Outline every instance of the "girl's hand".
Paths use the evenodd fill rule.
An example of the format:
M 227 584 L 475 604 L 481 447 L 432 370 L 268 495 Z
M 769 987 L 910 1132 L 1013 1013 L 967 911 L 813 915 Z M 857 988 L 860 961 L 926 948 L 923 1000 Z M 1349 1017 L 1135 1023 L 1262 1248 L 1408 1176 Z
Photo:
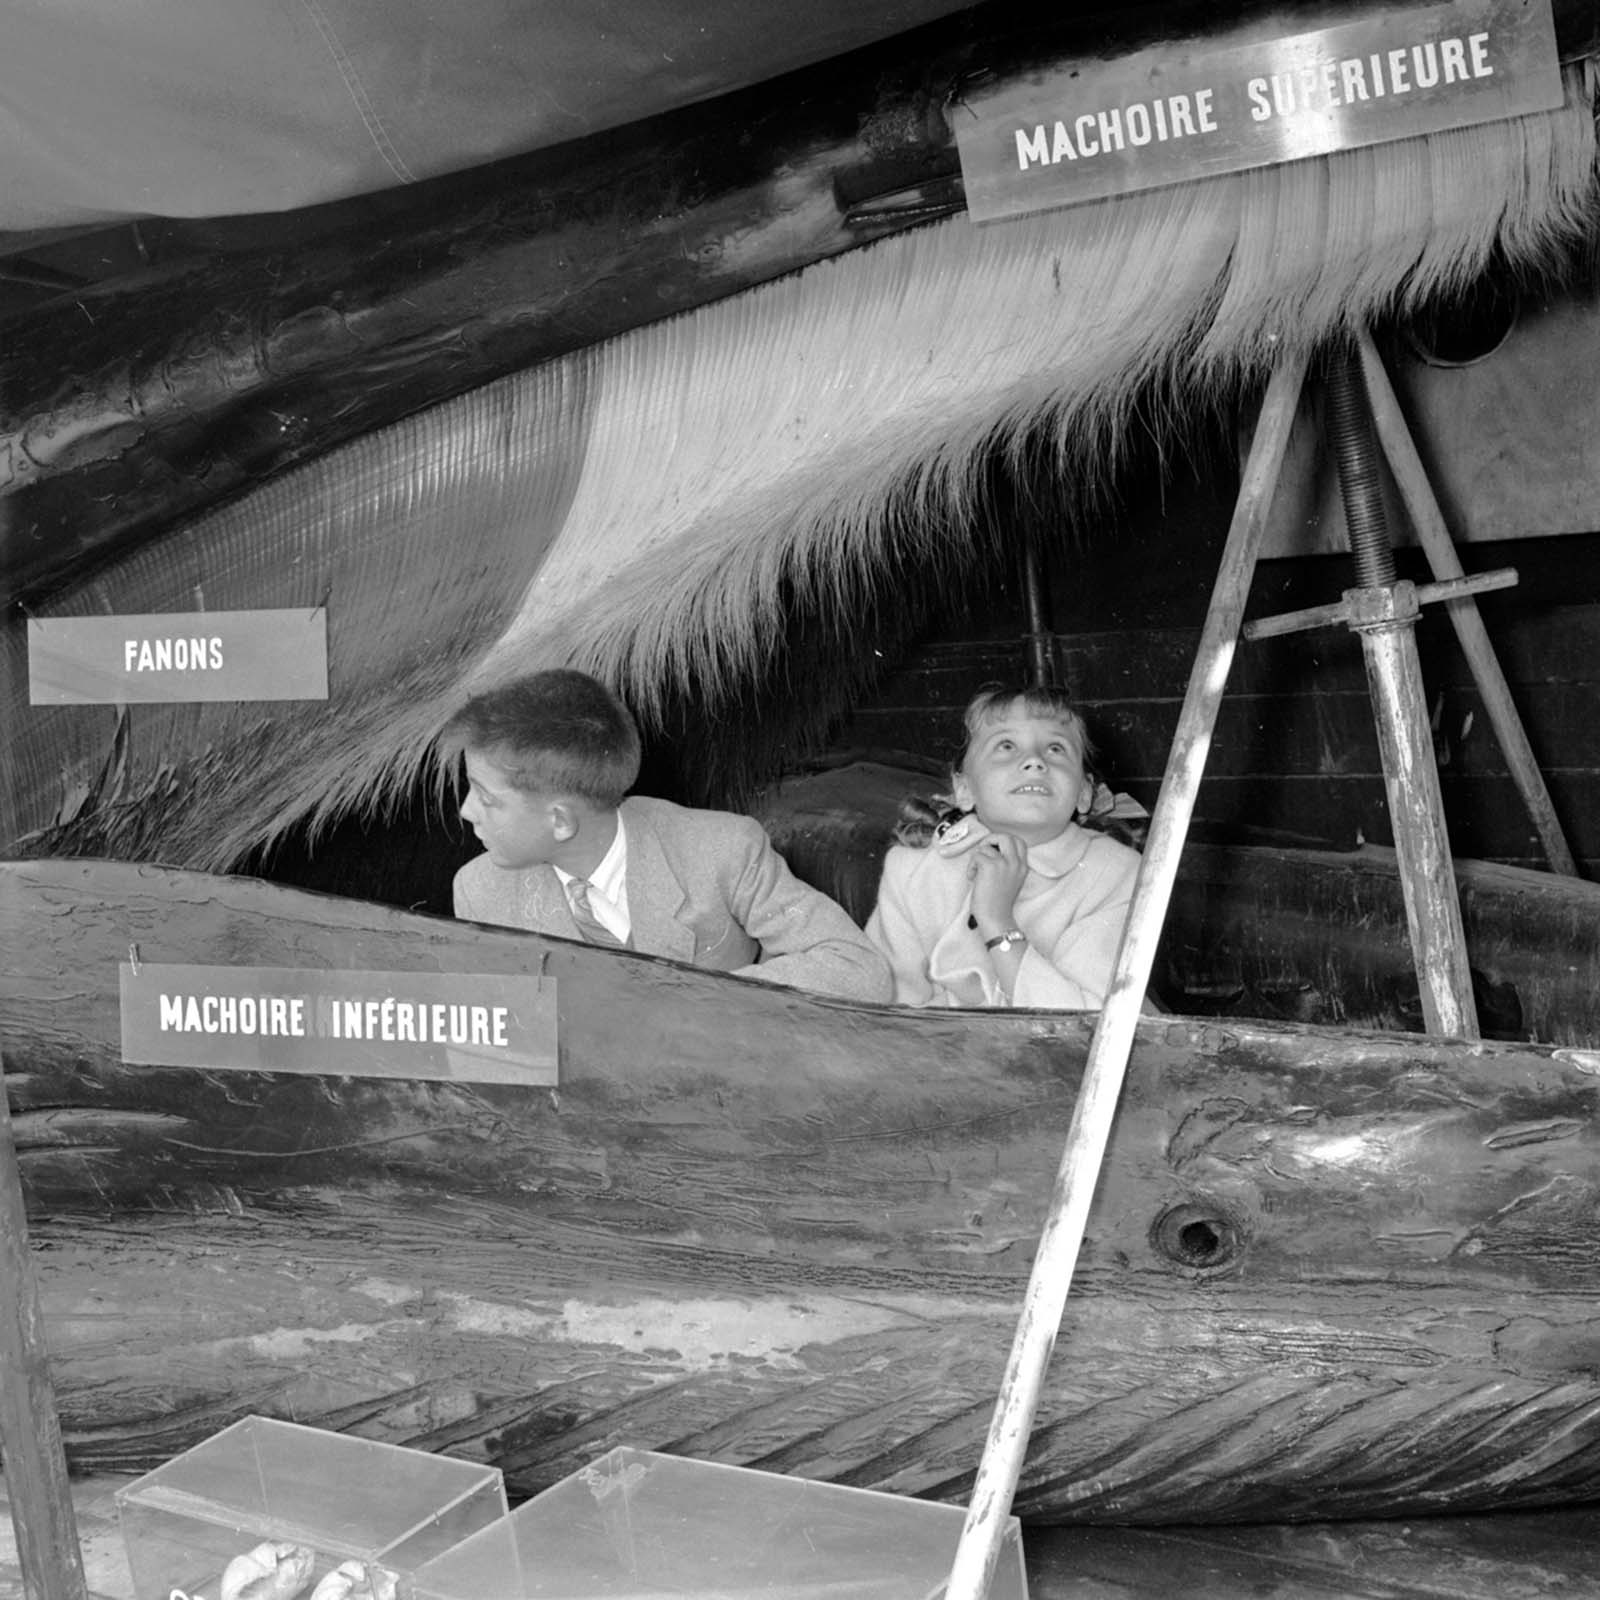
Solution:
M 983 938 L 995 937 L 1015 927 L 1015 900 L 1028 874 L 1027 846 L 1012 834 L 990 833 L 969 853 L 968 874 L 972 881 L 971 909 Z

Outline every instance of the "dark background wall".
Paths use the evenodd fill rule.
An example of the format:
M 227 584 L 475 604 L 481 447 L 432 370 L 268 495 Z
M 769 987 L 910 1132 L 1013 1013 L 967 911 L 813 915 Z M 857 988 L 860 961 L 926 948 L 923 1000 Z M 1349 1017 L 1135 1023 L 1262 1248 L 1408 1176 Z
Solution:
M 1090 724 L 1107 778 L 1149 806 L 1156 797 L 1231 513 L 1232 474 L 1190 474 L 1123 512 L 1110 534 L 1081 549 L 1045 549 L 1051 655 L 1056 678 L 1076 696 Z M 1214 838 L 1346 848 L 1359 842 L 1392 843 L 1360 641 L 1345 628 L 1330 629 L 1239 645 L 1200 793 L 1195 830 Z M 1600 867 L 1600 533 L 1462 546 L 1468 572 L 1515 566 L 1518 588 L 1482 597 L 1479 605 L 1571 845 L 1588 877 Z M 1027 612 L 1019 579 L 1012 575 L 992 590 L 983 616 L 940 619 L 838 731 L 835 749 L 875 751 L 879 759 L 949 757 L 960 734 L 960 709 L 982 683 L 1025 678 L 1030 668 Z M 1417 629 L 1452 846 L 1457 853 L 1542 868 L 1544 857 L 1443 608 L 1429 607 Z M 1246 615 L 1267 616 L 1336 600 L 1356 579 L 1348 555 L 1266 560 L 1258 566 Z M 1425 583 L 1431 575 L 1417 550 L 1396 551 L 1400 575 Z

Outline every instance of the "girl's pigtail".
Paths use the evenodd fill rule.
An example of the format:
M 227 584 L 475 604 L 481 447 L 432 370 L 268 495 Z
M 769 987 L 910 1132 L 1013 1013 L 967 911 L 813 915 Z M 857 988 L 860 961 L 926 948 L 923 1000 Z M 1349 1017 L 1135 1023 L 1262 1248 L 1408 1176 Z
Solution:
M 960 817 L 963 813 L 949 796 L 937 795 L 933 796 L 910 796 L 900 803 L 898 820 L 892 833 L 897 843 L 915 848 L 928 848 L 941 826 Z
M 1149 813 L 1129 796 L 1113 794 L 1108 784 L 1091 768 L 1085 768 L 1093 788 L 1093 798 L 1089 810 L 1076 818 L 1081 826 L 1106 834 L 1116 840 L 1142 852 L 1148 830 Z

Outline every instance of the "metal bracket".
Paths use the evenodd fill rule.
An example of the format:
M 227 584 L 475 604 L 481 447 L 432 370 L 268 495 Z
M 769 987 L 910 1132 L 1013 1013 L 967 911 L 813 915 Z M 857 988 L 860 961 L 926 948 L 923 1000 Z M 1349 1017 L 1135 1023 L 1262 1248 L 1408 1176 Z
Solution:
M 1504 568 L 1477 575 L 1449 579 L 1419 586 L 1402 579 L 1394 584 L 1345 590 L 1341 601 L 1252 621 L 1242 626 L 1241 637 L 1250 640 L 1279 636 L 1342 623 L 1359 632 L 1380 632 L 1413 625 L 1422 605 L 1464 598 L 1478 593 L 1512 587 L 1520 580 L 1515 568 Z

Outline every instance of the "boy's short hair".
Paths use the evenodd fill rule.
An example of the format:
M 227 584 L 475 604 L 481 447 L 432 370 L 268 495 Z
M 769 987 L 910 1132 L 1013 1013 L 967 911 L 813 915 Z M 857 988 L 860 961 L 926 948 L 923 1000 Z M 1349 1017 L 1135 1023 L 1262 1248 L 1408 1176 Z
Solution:
M 549 669 L 514 679 L 471 696 L 452 716 L 440 737 L 447 753 L 471 751 L 493 754 L 514 787 L 530 793 L 571 795 L 602 809 L 616 808 L 637 778 L 641 762 L 641 742 L 634 719 L 620 699 L 594 677 L 572 669 Z

